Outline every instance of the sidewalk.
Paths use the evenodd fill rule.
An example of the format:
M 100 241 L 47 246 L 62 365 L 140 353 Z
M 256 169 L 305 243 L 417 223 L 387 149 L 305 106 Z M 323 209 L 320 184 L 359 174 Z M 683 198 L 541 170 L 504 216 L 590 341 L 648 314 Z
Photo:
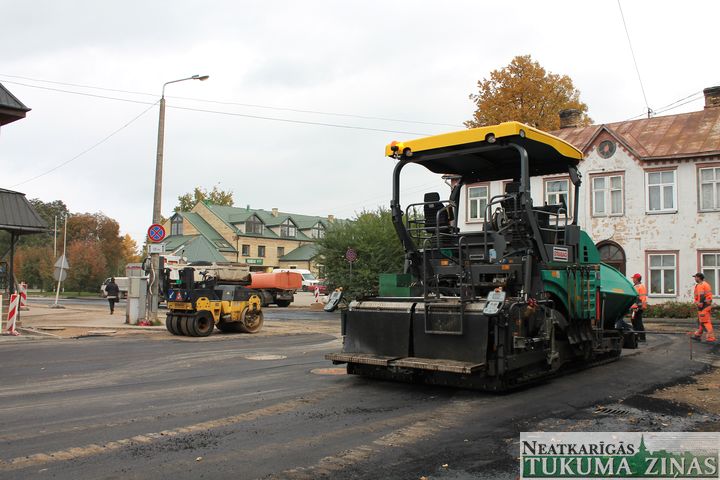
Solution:
M 29 310 L 20 312 L 20 321 L 16 329 L 23 335 L 47 336 L 64 338 L 82 335 L 115 332 L 136 332 L 140 331 L 153 332 L 162 332 L 166 330 L 165 326 L 147 327 L 125 324 L 125 309 L 124 304 L 118 305 L 114 314 L 110 315 L 107 307 L 85 306 L 67 306 L 61 309 L 56 309 L 46 305 L 28 302 Z M 2 339 L 9 338 L 3 334 Z

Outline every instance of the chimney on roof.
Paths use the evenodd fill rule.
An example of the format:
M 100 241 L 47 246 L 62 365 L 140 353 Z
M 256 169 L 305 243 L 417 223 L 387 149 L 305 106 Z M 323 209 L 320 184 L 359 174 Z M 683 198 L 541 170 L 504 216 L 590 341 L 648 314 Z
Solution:
M 278 208 L 272 208 L 272 216 L 277 217 L 278 215 Z
M 560 122 L 560 129 L 578 127 L 581 125 L 582 115 L 581 111 L 577 109 L 566 109 L 559 112 Z
M 333 215 L 328 215 L 327 218 L 330 223 L 333 223 L 335 220 L 335 216 Z
M 704 108 L 707 109 L 707 108 L 720 107 L 720 86 L 712 86 L 714 87 L 705 88 L 703 91 L 705 99 L 705 104 Z

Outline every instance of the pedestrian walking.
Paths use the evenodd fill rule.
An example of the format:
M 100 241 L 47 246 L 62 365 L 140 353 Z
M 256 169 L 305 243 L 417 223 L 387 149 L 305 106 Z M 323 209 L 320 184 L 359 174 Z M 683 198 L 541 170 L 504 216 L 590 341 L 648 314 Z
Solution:
M 693 333 L 693 338 L 700 340 L 703 334 L 703 330 L 707 332 L 706 341 L 711 342 L 716 341 L 711 320 L 712 298 L 712 289 L 708 282 L 704 281 L 704 274 L 699 272 L 694 275 L 696 284 L 694 288 L 694 301 L 698 309 L 698 330 Z
M 114 314 L 114 309 L 115 303 L 119 298 L 119 286 L 115 283 L 115 279 L 116 278 L 112 277 L 107 285 L 106 285 L 105 289 L 109 303 L 110 310 L 110 314 Z
M 631 306 L 631 320 L 633 328 L 636 332 L 644 332 L 638 334 L 638 341 L 642 342 L 646 341 L 644 325 L 642 320 L 644 312 L 647 308 L 647 290 L 645 286 L 642 282 L 642 277 L 638 272 L 632 276 L 633 284 L 638 296 L 636 303 Z

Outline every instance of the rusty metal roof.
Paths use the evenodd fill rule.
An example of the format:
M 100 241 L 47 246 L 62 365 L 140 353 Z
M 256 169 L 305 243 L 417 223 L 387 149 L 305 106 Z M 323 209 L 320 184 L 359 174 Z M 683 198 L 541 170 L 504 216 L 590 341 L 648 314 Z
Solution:
M 714 107 L 695 112 L 605 124 L 555 130 L 552 134 L 572 144 L 584 152 L 592 145 L 594 140 L 602 131 L 606 131 L 614 137 L 640 160 L 656 160 L 712 156 L 720 154 L 720 108 Z

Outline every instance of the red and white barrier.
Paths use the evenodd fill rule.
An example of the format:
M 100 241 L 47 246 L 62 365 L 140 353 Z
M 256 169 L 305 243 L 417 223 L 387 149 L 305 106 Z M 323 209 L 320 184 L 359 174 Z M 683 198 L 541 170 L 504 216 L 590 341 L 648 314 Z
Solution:
M 315 287 L 314 293 L 315 303 L 319 303 L 319 287 L 315 286 Z
M 20 300 L 19 307 L 21 311 L 25 311 L 29 310 L 29 309 L 27 305 L 27 283 L 23 282 L 19 284 L 18 292 L 20 296 Z
M 6 328 L 6 333 L 17 336 L 21 334 L 16 331 L 16 322 L 18 314 L 19 308 L 19 300 L 20 296 L 17 294 L 11 294 L 9 306 L 8 311 L 8 316 Z

